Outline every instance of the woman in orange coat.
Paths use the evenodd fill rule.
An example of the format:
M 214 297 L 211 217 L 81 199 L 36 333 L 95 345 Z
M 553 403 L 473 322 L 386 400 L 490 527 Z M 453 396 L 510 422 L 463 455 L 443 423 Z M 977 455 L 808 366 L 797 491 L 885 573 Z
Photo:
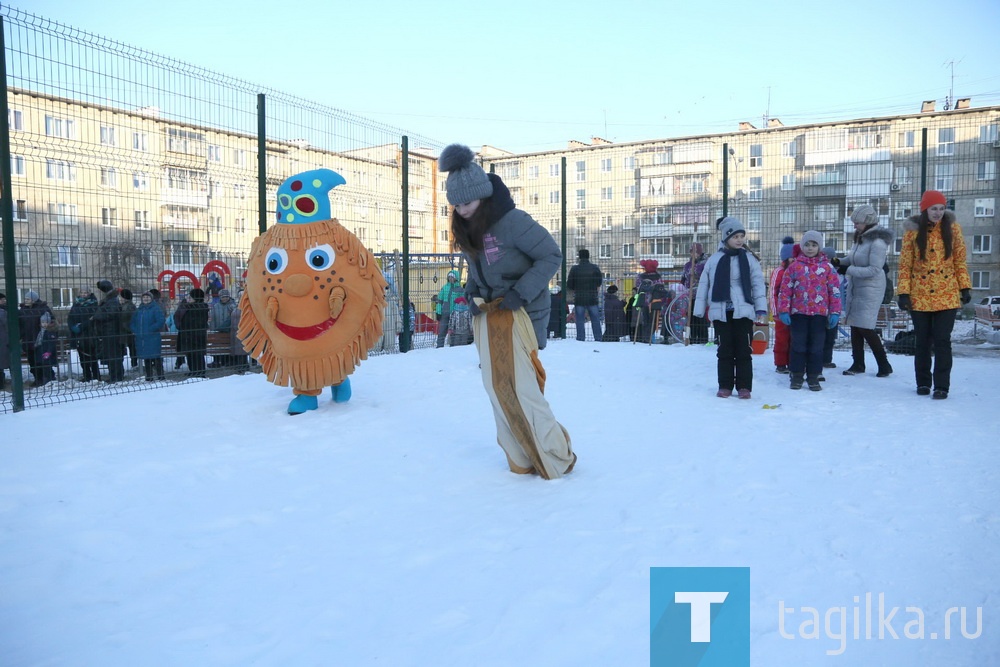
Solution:
M 946 199 L 941 192 L 930 190 L 925 192 L 920 202 L 921 215 L 912 217 L 905 223 L 898 277 L 898 300 L 900 308 L 911 312 L 916 341 L 916 349 L 914 363 L 918 396 L 932 394 L 934 399 L 947 399 L 950 388 L 950 375 L 952 364 L 951 336 L 958 308 L 971 300 L 971 282 L 966 263 L 966 247 L 961 228 L 952 212 L 946 209 Z M 932 344 L 934 355 L 933 373 L 931 357 Z

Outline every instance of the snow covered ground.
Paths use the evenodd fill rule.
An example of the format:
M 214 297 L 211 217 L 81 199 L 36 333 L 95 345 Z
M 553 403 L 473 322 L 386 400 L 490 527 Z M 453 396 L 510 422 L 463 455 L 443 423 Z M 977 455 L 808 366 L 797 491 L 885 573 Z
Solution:
M 553 341 L 541 356 L 548 372 L 547 397 L 572 438 L 580 460 L 571 476 L 552 482 L 508 473 L 471 346 L 371 358 L 353 375 L 353 400 L 293 418 L 283 414 L 291 393 L 253 374 L 4 414 L 0 473 L 0 664 L 93 666 L 184 665 L 636 666 L 649 664 L 650 566 L 742 566 L 751 568 L 751 650 L 753 665 L 1000 665 L 1000 521 L 998 376 L 1000 355 L 995 349 L 955 359 L 951 398 L 939 402 L 915 395 L 911 357 L 892 356 L 893 377 L 843 377 L 850 353 L 839 348 L 823 392 L 790 391 L 768 354 L 756 358 L 753 400 L 715 398 L 714 348 Z M 889 624 L 899 639 L 878 639 L 877 597 L 899 610 Z M 865 599 L 875 601 L 874 638 L 865 639 Z M 923 613 L 923 639 L 906 638 L 918 632 L 916 607 Z M 818 610 L 820 625 L 812 627 L 806 607 Z M 964 638 L 958 611 L 967 611 Z

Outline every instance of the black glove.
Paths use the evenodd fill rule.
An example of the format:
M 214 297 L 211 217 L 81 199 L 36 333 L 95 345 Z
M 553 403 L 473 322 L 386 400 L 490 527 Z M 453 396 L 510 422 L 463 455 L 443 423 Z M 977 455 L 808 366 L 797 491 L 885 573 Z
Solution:
M 478 305 L 474 299 L 468 296 L 469 311 L 472 316 L 476 316 L 481 314 L 482 312 Z
M 848 267 L 847 265 L 841 264 L 838 261 L 837 267 L 836 269 L 838 274 L 842 275 L 846 275 Z
M 897 298 L 898 305 L 901 310 L 906 311 L 910 311 L 912 307 L 912 303 L 909 294 L 899 294 Z
M 841 262 L 839 258 L 835 257 L 829 259 L 830 263 L 835 267 L 839 268 L 841 264 Z
M 970 288 L 960 289 L 960 300 L 963 305 L 970 303 L 972 297 Z
M 503 298 L 499 306 L 502 309 L 514 311 L 522 307 L 525 302 L 515 290 L 511 289 L 507 293 Z

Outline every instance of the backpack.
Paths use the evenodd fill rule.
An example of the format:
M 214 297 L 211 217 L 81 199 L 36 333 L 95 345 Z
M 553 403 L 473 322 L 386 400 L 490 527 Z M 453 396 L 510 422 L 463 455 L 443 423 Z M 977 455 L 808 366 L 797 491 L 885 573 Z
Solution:
M 899 332 L 895 335 L 894 340 L 885 344 L 886 350 L 895 354 L 914 355 L 916 348 L 915 332 L 911 330 Z

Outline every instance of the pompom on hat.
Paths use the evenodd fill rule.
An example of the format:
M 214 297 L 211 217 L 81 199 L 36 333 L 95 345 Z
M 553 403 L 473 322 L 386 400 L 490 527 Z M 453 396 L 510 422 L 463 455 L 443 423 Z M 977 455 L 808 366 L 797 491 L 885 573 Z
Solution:
M 110 293 L 113 289 L 113 285 L 110 280 L 104 279 L 98 281 L 96 285 L 99 291 L 103 293 Z
M 791 236 L 787 236 L 782 239 L 782 244 L 778 254 L 781 261 L 783 261 L 793 258 L 794 240 Z
M 454 206 L 490 197 L 493 193 L 493 186 L 484 170 L 474 162 L 474 154 L 469 147 L 458 144 L 451 144 L 442 151 L 438 161 L 439 169 L 449 174 L 446 180 L 446 189 L 448 202 Z
M 947 206 L 947 201 L 945 197 L 941 192 L 934 190 L 929 190 L 924 192 L 919 204 L 920 211 L 922 212 L 935 205 Z

